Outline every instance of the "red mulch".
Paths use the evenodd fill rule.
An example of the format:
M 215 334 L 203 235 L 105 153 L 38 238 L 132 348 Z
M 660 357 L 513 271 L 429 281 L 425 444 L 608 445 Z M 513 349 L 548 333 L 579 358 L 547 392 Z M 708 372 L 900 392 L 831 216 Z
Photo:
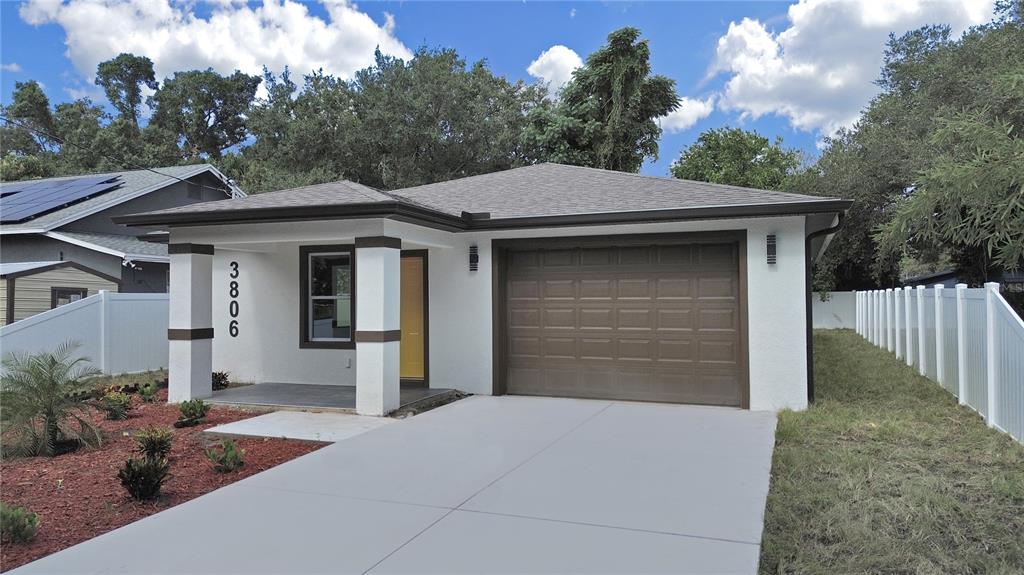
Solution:
M 246 450 L 244 466 L 239 471 L 223 474 L 214 472 L 202 449 L 218 441 L 199 434 L 210 427 L 253 417 L 259 413 L 222 407 L 212 407 L 202 425 L 175 430 L 172 425 L 179 415 L 178 406 L 166 404 L 166 391 L 162 389 L 155 403 L 143 403 L 133 396 L 133 409 L 126 421 L 106 421 L 97 413 L 94 420 L 108 436 L 103 445 L 96 449 L 86 448 L 53 458 L 37 457 L 16 459 L 0 462 L 0 497 L 5 503 L 24 507 L 41 516 L 37 537 L 26 543 L 0 545 L 0 570 L 8 570 L 110 531 L 318 449 L 326 444 L 293 440 L 252 438 L 236 439 L 237 445 Z M 126 459 L 134 454 L 135 443 L 131 436 L 134 431 L 153 424 L 171 428 L 175 434 L 169 459 L 171 470 L 158 501 L 138 502 L 131 499 L 120 484 L 116 474 Z

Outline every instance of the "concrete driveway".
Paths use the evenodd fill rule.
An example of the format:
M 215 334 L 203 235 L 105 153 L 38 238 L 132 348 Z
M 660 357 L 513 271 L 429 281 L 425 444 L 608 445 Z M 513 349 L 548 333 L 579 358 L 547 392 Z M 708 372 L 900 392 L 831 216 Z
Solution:
M 775 414 L 706 407 L 506 396 L 469 398 L 424 414 L 364 433 L 23 567 L 16 573 L 538 573 L 756 573 L 775 426 Z

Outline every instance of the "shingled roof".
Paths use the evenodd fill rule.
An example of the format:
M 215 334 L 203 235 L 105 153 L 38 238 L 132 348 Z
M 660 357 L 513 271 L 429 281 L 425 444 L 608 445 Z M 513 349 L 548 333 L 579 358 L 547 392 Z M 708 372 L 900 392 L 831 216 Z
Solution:
M 633 221 L 743 217 L 831 212 L 847 210 L 851 201 L 684 180 L 646 176 L 591 168 L 546 163 L 387 192 L 345 181 L 254 195 L 247 198 L 217 201 L 115 218 L 117 222 L 136 225 L 198 225 L 229 222 L 386 217 L 454 230 Z

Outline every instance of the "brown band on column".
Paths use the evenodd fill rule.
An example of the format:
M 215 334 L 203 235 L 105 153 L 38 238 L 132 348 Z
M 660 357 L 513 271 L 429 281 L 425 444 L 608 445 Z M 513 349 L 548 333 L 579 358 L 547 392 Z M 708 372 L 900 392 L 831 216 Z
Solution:
M 400 341 L 401 337 L 401 330 L 390 330 L 386 331 L 355 331 L 355 340 L 357 343 L 364 342 L 376 342 L 380 343 L 385 342 L 391 342 Z
M 375 236 L 371 237 L 363 237 L 355 238 L 355 248 L 366 248 L 381 247 L 397 249 L 401 249 L 402 245 L 402 240 L 399 238 L 384 236 Z
M 183 243 L 170 243 L 167 248 L 168 254 L 191 254 L 214 255 L 214 246 L 205 244 Z
M 168 329 L 168 340 L 179 340 L 186 341 L 212 339 L 214 338 L 214 328 L 174 328 Z

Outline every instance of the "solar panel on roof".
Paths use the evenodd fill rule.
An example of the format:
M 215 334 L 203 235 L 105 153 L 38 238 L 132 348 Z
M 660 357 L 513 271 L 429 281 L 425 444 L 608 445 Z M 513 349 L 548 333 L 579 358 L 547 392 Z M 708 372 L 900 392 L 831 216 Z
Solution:
M 108 191 L 118 185 L 117 176 L 89 176 L 56 181 L 35 181 L 5 183 L 0 191 L 0 223 L 15 223 L 24 221 Z

